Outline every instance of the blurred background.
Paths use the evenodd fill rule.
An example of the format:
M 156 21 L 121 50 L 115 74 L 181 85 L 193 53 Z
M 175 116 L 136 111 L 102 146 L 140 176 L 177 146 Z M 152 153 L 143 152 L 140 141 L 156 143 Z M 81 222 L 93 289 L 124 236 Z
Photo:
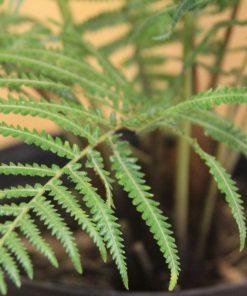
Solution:
M 122 0 L 95 1 L 91 0 L 85 1 L 72 1 L 70 5 L 73 12 L 74 20 L 78 23 L 102 12 L 108 10 L 113 11 L 118 8 L 123 4 Z M 26 0 L 22 2 L 19 13 L 37 18 L 43 22 L 49 21 L 52 24 L 51 20 L 60 22 L 61 17 L 57 8 L 55 1 L 51 0 Z M 124 25 L 119 25 L 112 28 L 105 28 L 97 32 L 86 33 L 84 37 L 97 46 L 101 46 L 125 33 L 129 29 Z M 24 126 L 29 125 L 31 120 L 33 127 L 39 130 L 44 129 L 53 132 L 57 132 L 57 126 L 46 120 L 40 120 L 35 118 L 16 116 L 5 116 L 1 114 L 0 119 L 12 124 L 20 124 Z M 240 67 L 243 60 L 243 52 L 237 52 L 227 55 L 223 62 L 224 70 L 229 70 Z M 236 45 L 240 47 L 245 44 L 246 40 L 245 27 L 234 27 L 234 32 L 231 36 L 229 46 L 234 48 Z M 214 23 L 220 19 L 225 20 L 231 12 L 229 11 L 216 16 L 210 15 L 200 19 L 202 27 L 208 29 L 212 27 Z M 121 68 L 121 62 L 132 50 L 131 45 L 114 53 L 111 58 L 115 65 Z M 198 89 L 203 90 L 207 89 L 209 83 L 207 73 L 205 69 L 198 67 L 199 74 Z M 247 1 L 241 1 L 236 17 L 240 20 L 246 18 L 247 5 Z M 163 52 L 171 52 L 175 55 L 179 55 L 181 51 L 181 45 L 165 45 L 162 49 Z M 178 74 L 181 69 L 181 64 L 174 60 L 166 62 L 168 70 Z M 0 148 L 16 143 L 16 139 L 4 138 L 0 136 Z M 231 77 L 221 77 L 219 81 L 219 86 L 232 84 Z M 130 80 L 130 82 L 135 72 L 135 68 L 131 67 L 125 71 Z M 0 10 L 8 10 L 10 1 L 5 1 Z M 19 32 L 24 32 L 28 28 L 23 27 L 18 28 Z M 218 31 L 219 37 L 223 36 L 225 29 Z M 210 57 L 205 57 L 203 63 L 210 62 Z M 245 112 L 244 109 L 239 116 L 239 121 Z M 220 107 L 219 111 L 224 113 L 224 107 Z M 164 3 L 168 4 L 172 1 L 164 0 Z M 1 93 L 5 92 L 1 89 Z

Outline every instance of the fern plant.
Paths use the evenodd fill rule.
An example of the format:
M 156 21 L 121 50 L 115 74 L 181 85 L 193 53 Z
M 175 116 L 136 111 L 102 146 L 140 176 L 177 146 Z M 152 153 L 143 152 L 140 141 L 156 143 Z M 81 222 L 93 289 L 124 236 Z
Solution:
M 220 29 L 246 25 L 247 21 L 234 19 L 216 23 L 213 27 L 197 30 L 193 17 L 228 10 L 234 10 L 239 1 L 216 0 L 178 1 L 170 2 L 158 0 L 147 1 L 142 0 L 124 1 L 117 10 L 101 13 L 81 23 L 75 23 L 67 0 L 55 0 L 64 22 L 51 22 L 56 29 L 52 30 L 50 22 L 44 23 L 18 13 L 22 1 L 12 1 L 8 8 L 2 10 L 0 19 L 1 35 L 0 61 L 1 67 L 0 86 L 7 90 L 7 95 L 2 95 L 0 101 L 0 113 L 37 117 L 51 121 L 65 131 L 65 138 L 32 129 L 31 123 L 28 129 L 20 125 L 10 125 L 1 119 L 0 134 L 5 137 L 13 137 L 66 159 L 65 166 L 39 164 L 13 163 L 1 163 L 0 170 L 1 175 L 40 177 L 43 181 L 34 185 L 19 186 L 2 189 L 0 193 L 1 202 L 0 213 L 3 218 L 0 227 L 0 290 L 6 295 L 6 275 L 17 285 L 21 286 L 20 271 L 24 270 L 29 278 L 33 279 L 33 266 L 22 239 L 25 238 L 57 268 L 58 264 L 54 250 L 45 240 L 40 229 L 40 220 L 62 244 L 77 271 L 81 274 L 83 269 L 74 234 L 58 209 L 63 208 L 93 240 L 104 261 L 111 255 L 121 276 L 125 289 L 129 287 L 123 234 L 118 219 L 114 201 L 117 197 L 114 191 L 114 182 L 121 186 L 146 224 L 158 246 L 171 273 L 169 291 L 176 287 L 180 272 L 180 261 L 173 231 L 170 223 L 157 202 L 131 145 L 121 137 L 121 130 L 127 129 L 148 140 L 154 130 L 159 131 L 159 136 L 168 133 L 178 137 L 182 148 L 179 158 L 180 171 L 185 179 L 188 171 L 188 146 L 192 147 L 206 165 L 229 206 L 239 229 L 240 249 L 244 248 L 246 237 L 246 225 L 242 199 L 235 182 L 216 158 L 202 149 L 190 130 L 191 124 L 201 126 L 207 135 L 247 156 L 247 136 L 244 131 L 215 113 L 213 107 L 220 105 L 242 105 L 247 103 L 246 88 L 239 86 L 217 87 L 218 78 L 222 75 L 222 46 L 217 48 L 216 32 Z M 119 25 L 128 24 L 128 30 L 121 36 L 99 47 L 94 46 L 83 35 L 90 31 L 99 31 L 106 27 Z M 204 91 L 193 90 L 194 82 L 192 68 L 199 65 L 208 71 L 213 78 L 212 89 Z M 159 51 L 163 46 L 180 42 L 185 47 L 183 56 L 165 55 Z M 110 61 L 113 54 L 127 46 L 132 46 L 132 53 L 121 61 L 121 68 Z M 183 71 L 177 75 L 166 70 L 166 62 L 173 59 L 182 65 Z M 87 169 L 92 169 L 99 178 L 106 191 L 103 195 L 93 184 Z M 177 227 L 183 228 L 182 214 L 186 218 L 186 195 L 182 201 L 178 195 L 177 206 L 181 204 Z M 217 67 L 200 63 L 199 58 L 206 55 L 214 56 Z M 23 24 L 29 24 L 27 32 L 17 34 L 12 28 Z M 124 69 L 135 66 L 135 75 L 130 78 Z M 199 44 L 193 45 L 193 38 L 198 34 L 204 37 Z M 188 185 L 180 180 L 177 186 L 185 192 Z M 186 231 L 178 230 L 178 239 L 185 238 Z M 244 68 L 236 71 L 244 82 Z M 225 44 L 224 53 L 231 49 Z M 65 179 L 70 181 L 73 187 L 69 187 Z M 164 65 L 162 71 L 156 65 Z

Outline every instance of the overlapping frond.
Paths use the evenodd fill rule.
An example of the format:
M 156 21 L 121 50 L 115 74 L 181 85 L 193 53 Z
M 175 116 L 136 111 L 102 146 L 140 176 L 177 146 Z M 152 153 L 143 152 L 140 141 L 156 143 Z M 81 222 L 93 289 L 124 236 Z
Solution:
M 165 119 L 175 117 L 181 114 L 198 110 L 206 110 L 211 109 L 215 106 L 226 104 L 247 104 L 247 93 L 246 88 L 242 87 L 227 87 L 222 89 L 221 88 L 213 89 L 205 92 L 201 92 L 187 100 L 176 104 L 172 106 L 162 106 L 162 102 L 155 106 L 155 105 L 151 108 L 145 112 L 141 112 L 141 114 L 133 119 L 133 121 L 127 120 L 126 125 L 130 127 L 142 126 L 142 129 L 146 127 L 154 126 L 161 121 Z
M 224 194 L 227 202 L 232 212 L 232 214 L 237 224 L 239 230 L 240 240 L 240 250 L 244 249 L 246 238 L 246 230 L 247 232 L 246 220 L 243 206 L 243 202 L 242 198 L 238 192 L 238 189 L 236 183 L 232 178 L 225 170 L 215 157 L 205 152 L 199 145 L 196 140 L 192 138 L 185 134 L 182 130 L 178 130 L 170 125 L 170 123 L 165 122 L 164 124 L 171 128 L 177 135 L 181 136 L 188 141 L 195 151 L 205 163 L 209 167 L 209 171 L 215 181 L 220 192 Z
M 31 18 L 1 14 L 0 25 L 3 31 L 0 35 L 1 46 L 0 57 L 0 87 L 8 88 L 8 94 L 0 100 L 0 114 L 13 114 L 43 118 L 51 121 L 71 135 L 66 139 L 23 127 L 0 122 L 0 135 L 13 137 L 64 158 L 65 166 L 6 162 L 0 165 L 0 174 L 5 175 L 38 177 L 39 182 L 0 189 L 0 215 L 5 222 L 0 222 L 0 291 L 6 294 L 5 273 L 19 287 L 21 283 L 20 266 L 29 277 L 33 278 L 33 266 L 21 238 L 26 239 L 56 267 L 58 263 L 52 247 L 46 241 L 36 220 L 40 220 L 62 245 L 78 272 L 82 272 L 81 259 L 74 235 L 63 214 L 71 216 L 80 228 L 92 238 L 105 262 L 109 251 L 121 275 L 124 285 L 128 289 L 128 277 L 122 231 L 114 207 L 113 179 L 110 170 L 114 170 L 116 179 L 125 191 L 149 228 L 171 272 L 169 290 L 174 289 L 179 276 L 180 264 L 176 245 L 170 224 L 154 199 L 141 168 L 125 142 L 114 134 L 126 127 L 135 132 L 157 128 L 166 119 L 178 135 L 186 138 L 209 168 L 220 190 L 224 194 L 239 228 L 241 250 L 246 240 L 246 227 L 241 198 L 234 182 L 214 157 L 203 151 L 194 140 L 181 133 L 179 125 L 182 121 L 188 120 L 203 127 L 206 133 L 215 139 L 247 155 L 247 142 L 245 133 L 225 120 L 206 110 L 221 104 L 247 104 L 247 93 L 245 88 L 234 88 L 216 89 L 200 93 L 182 102 L 179 96 L 184 74 L 177 75 L 168 71 L 163 65 L 172 60 L 178 62 L 182 70 L 192 66 L 201 54 L 217 56 L 217 42 L 210 38 L 221 28 L 246 25 L 246 21 L 231 20 L 217 24 L 205 34 L 196 49 L 183 64 L 181 55 L 163 54 L 163 44 L 179 42 L 184 31 L 177 24 L 187 12 L 196 12 L 210 4 L 218 11 L 235 1 L 217 0 L 180 1 L 172 5 L 168 5 L 159 0 L 126 0 L 114 10 L 98 14 L 81 23 L 65 25 L 53 22 L 60 31 L 57 35 L 44 25 Z M 98 32 L 104 28 L 125 25 L 126 31 L 97 48 L 81 36 L 81 33 Z M 121 49 L 131 44 L 131 53 L 120 61 L 123 71 L 111 62 L 111 58 Z M 27 22 L 36 25 L 22 34 L 9 33 L 9 27 Z M 98 177 L 104 187 L 102 197 L 89 176 L 88 169 Z M 130 67 L 135 68 L 135 74 L 128 80 L 123 73 Z M 110 145 L 112 149 L 111 163 L 105 154 Z M 216 70 L 205 63 L 204 68 L 212 72 Z
M 216 159 L 212 156 L 203 151 L 197 143 L 193 141 L 193 147 L 194 149 L 204 161 L 209 168 L 212 175 L 214 179 L 217 184 L 218 188 L 225 196 L 227 202 L 230 208 L 231 208 L 232 214 L 238 226 L 240 237 L 240 250 L 244 249 L 246 238 L 246 231 L 247 231 L 245 215 L 243 207 L 243 201 L 239 193 L 238 194 L 238 189 L 236 183 Z
M 90 180 L 84 172 L 78 170 L 76 166 L 72 166 L 68 168 L 67 172 L 72 181 L 76 184 L 76 189 L 83 195 L 83 199 L 87 207 L 89 208 L 94 220 L 101 235 L 104 238 L 106 245 L 110 252 L 118 268 L 125 286 L 128 290 L 128 279 L 125 255 L 123 244 L 123 240 L 121 231 L 113 210 L 107 206 L 98 194 L 95 189 L 91 184 Z
M 155 201 L 149 187 L 145 183 L 144 175 L 141 171 L 141 167 L 137 164 L 137 160 L 132 156 L 130 151 L 126 142 L 118 143 L 112 143 L 113 155 L 111 159 L 113 168 L 116 173 L 116 177 L 125 190 L 128 194 L 137 210 L 142 214 L 142 217 L 150 229 L 168 265 L 171 272 L 171 278 L 169 288 L 169 290 L 173 290 L 176 285 L 178 279 L 180 268 L 179 260 L 175 241 L 172 235 L 171 227 L 166 218 L 158 206 L 158 202 Z
M 52 152 L 57 154 L 58 156 L 65 157 L 72 159 L 74 158 L 74 156 L 79 154 L 79 148 L 75 145 L 71 146 L 68 141 L 63 142 L 60 137 L 53 137 L 44 131 L 40 133 L 35 129 L 31 131 L 26 128 L 23 128 L 19 126 L 16 127 L 12 125 L 8 125 L 4 123 L 0 123 L 0 134 L 6 137 L 9 136 L 20 139 L 21 140 L 28 144 L 34 144 L 44 150 L 48 150 Z
M 99 151 L 95 150 L 91 150 L 88 154 L 88 158 L 87 165 L 88 168 L 92 168 L 100 178 L 105 188 L 107 198 L 107 202 L 110 207 L 114 205 L 113 203 L 112 190 L 112 184 L 113 180 L 110 176 L 109 170 L 108 172 L 104 167 L 104 161 Z
M 181 118 L 186 119 L 202 127 L 207 135 L 211 136 L 214 139 L 227 145 L 231 148 L 242 153 L 247 156 L 247 136 L 242 129 L 235 126 L 228 120 L 212 112 L 208 111 L 197 111 L 196 113 L 192 113 L 182 114 L 178 116 Z

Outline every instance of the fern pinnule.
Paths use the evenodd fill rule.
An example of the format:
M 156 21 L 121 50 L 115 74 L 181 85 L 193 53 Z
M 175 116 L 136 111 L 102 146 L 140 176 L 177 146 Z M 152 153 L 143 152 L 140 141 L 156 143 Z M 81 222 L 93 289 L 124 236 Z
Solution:
M 106 261 L 107 254 L 104 243 L 93 222 L 83 209 L 81 208 L 79 203 L 76 198 L 66 187 L 62 185 L 62 182 L 57 180 L 52 182 L 48 187 L 48 190 L 50 190 L 49 194 L 54 197 L 55 200 L 73 217 L 82 228 L 82 229 L 86 231 L 93 240 L 99 250 L 104 261 Z
M 111 143 L 113 154 L 111 158 L 113 168 L 116 174 L 116 177 L 126 192 L 128 192 L 133 204 L 142 215 L 142 217 L 148 226 L 158 244 L 171 272 L 171 278 L 169 288 L 169 290 L 173 290 L 177 282 L 180 270 L 180 265 L 175 241 L 172 235 L 171 227 L 166 218 L 158 207 L 158 202 L 153 200 L 153 195 L 150 191 L 150 187 L 145 184 L 144 176 L 139 165 L 137 164 L 137 160 L 132 156 L 129 148 L 127 142 L 115 142 L 114 139 Z
M 104 167 L 104 161 L 102 156 L 99 151 L 95 150 L 90 150 L 92 151 L 89 151 L 87 156 L 88 158 L 86 165 L 89 168 L 93 169 L 100 178 L 105 188 L 107 200 L 107 203 L 109 207 L 114 206 L 113 202 L 112 189 L 112 185 L 113 181 L 111 177 L 110 178 L 110 174 Z
M 80 150 L 78 146 L 74 144 L 72 148 L 68 141 L 62 142 L 61 138 L 52 136 L 43 131 L 40 133 L 34 129 L 31 132 L 29 129 L 18 126 L 16 127 L 12 125 L 8 125 L 4 123 L 0 123 L 0 134 L 6 137 L 9 136 L 20 139 L 28 144 L 34 144 L 46 151 L 48 150 L 56 154 L 61 157 L 66 157 L 70 159 L 74 159 L 75 155 L 79 155 Z
M 16 53 L 6 53 L 0 51 L 0 62 L 9 62 L 14 63 L 25 66 L 29 68 L 37 75 L 43 75 L 62 82 L 66 83 L 66 85 L 71 85 L 79 84 L 89 92 L 96 92 L 102 96 L 107 96 L 113 99 L 118 99 L 119 95 L 108 87 L 103 85 L 96 82 L 92 79 L 87 79 L 86 75 L 82 75 L 72 72 L 61 66 L 56 65 L 52 64 L 52 60 L 48 62 L 40 60 L 42 61 L 26 56 L 20 56 Z
M 10 90 L 18 90 L 20 87 L 25 86 L 31 87 L 37 89 L 42 89 L 56 93 L 60 95 L 70 92 L 70 88 L 60 82 L 55 82 L 41 76 L 37 76 L 32 74 L 26 75 L 28 74 L 23 74 L 19 76 L 12 76 L 14 75 L 8 76 L 6 75 L 2 77 L 0 77 L 0 87 L 6 87 Z
M 3 270 L 8 274 L 11 279 L 15 284 L 18 287 L 22 286 L 21 285 L 20 273 L 16 263 L 12 256 L 4 246 L 1 246 L 0 251 L 0 266 L 2 266 Z
M 82 273 L 82 269 L 80 257 L 78 249 L 76 244 L 75 239 L 72 233 L 69 229 L 64 220 L 53 206 L 50 201 L 46 200 L 43 196 L 39 196 L 41 197 L 35 199 L 32 203 L 32 208 L 34 212 L 38 215 L 40 219 L 47 227 L 47 228 L 51 230 L 52 235 L 56 236 L 57 239 L 61 242 L 72 261 L 75 268 L 79 273 Z
M 7 288 L 6 283 L 4 278 L 4 274 L 2 270 L 0 268 L 0 292 L 4 295 L 8 294 L 7 293 Z
M 36 47 L 27 48 L 23 47 L 25 48 L 18 49 L 18 55 L 35 58 L 38 58 L 43 61 L 48 62 L 52 62 L 52 64 L 60 66 L 61 65 L 75 73 L 79 74 L 83 73 L 87 73 L 87 77 L 95 81 L 99 81 L 100 83 L 109 87 L 113 85 L 112 81 L 109 77 L 105 75 L 103 76 L 101 72 L 98 71 L 92 66 L 84 59 L 78 60 L 78 57 L 74 55 L 70 50 L 70 52 L 59 49 L 34 48 Z M 13 52 L 13 53 L 17 52 L 13 50 L 7 52 Z
M 1 165 L 0 163 L 0 174 L 5 175 L 12 175 L 19 176 L 17 175 L 28 176 L 33 176 L 48 177 L 52 177 L 59 171 L 59 167 L 58 166 L 54 164 L 50 167 L 46 165 L 42 164 L 40 165 L 35 163 L 33 164 L 29 164 L 15 163 L 11 162 L 7 164 L 2 163 Z
M 240 238 L 240 250 L 243 250 L 246 240 L 246 231 L 247 233 L 246 220 L 243 205 L 243 201 L 239 193 L 238 194 L 238 189 L 236 183 L 216 159 L 212 156 L 203 151 L 198 144 L 194 142 L 193 144 L 193 148 L 204 161 L 207 166 L 208 166 L 220 192 L 224 194 L 226 201 L 231 209 L 234 218 L 237 224 L 239 230 Z
M 228 120 L 217 115 L 212 112 L 208 111 L 198 111 L 195 113 L 186 114 L 182 114 L 179 116 L 203 127 L 205 133 L 210 136 L 214 139 L 227 145 L 231 148 L 235 150 L 240 151 L 247 156 L 247 137 L 243 130 L 235 126 Z
M 191 112 L 198 110 L 205 110 L 213 108 L 215 106 L 225 104 L 243 104 L 247 103 L 247 93 L 246 88 L 242 87 L 232 87 L 230 88 L 224 88 L 212 89 L 205 92 L 201 92 L 187 100 L 165 108 L 161 108 L 160 102 L 157 107 L 155 105 L 146 112 L 141 112 L 141 115 L 138 116 L 131 121 L 126 121 L 126 125 L 131 128 L 141 126 L 141 130 L 154 126 L 157 126 L 157 123 L 161 122 L 170 117 L 177 116 L 181 113 Z
M 183 130 L 179 130 L 170 125 L 168 122 L 163 123 L 172 130 L 176 134 L 183 137 L 187 141 L 188 141 L 194 150 L 209 168 L 210 173 L 214 179 L 220 192 L 224 194 L 227 202 L 232 212 L 232 214 L 237 224 L 239 230 L 240 238 L 240 250 L 244 249 L 246 238 L 246 234 L 247 230 L 246 221 L 243 205 L 243 201 L 242 198 L 238 192 L 238 189 L 236 183 L 226 171 L 214 156 L 210 155 L 203 150 L 197 142 L 196 140 L 186 135 Z
M 22 241 L 15 232 L 11 232 L 8 239 L 5 244 L 6 248 L 13 254 L 14 254 L 17 260 L 23 268 L 30 279 L 34 278 L 33 277 L 33 268 L 31 260 L 25 247 Z
M 30 185 L 13 187 L 7 188 L 0 190 L 0 199 L 13 199 L 13 198 L 17 199 L 21 197 L 32 197 L 39 193 L 41 190 L 43 186 L 40 184 L 35 184 L 34 186 L 30 186 Z
M 19 222 L 18 227 L 20 231 L 37 250 L 47 258 L 54 267 L 58 267 L 58 262 L 52 249 L 44 239 L 42 236 L 40 231 L 36 225 L 34 221 L 30 216 L 31 215 L 26 214 Z
M 119 225 L 112 209 L 108 207 L 98 194 L 95 189 L 91 184 L 90 180 L 87 176 L 85 172 L 78 171 L 78 166 L 71 166 L 67 169 L 67 173 L 72 181 L 76 184 L 76 189 L 83 195 L 83 199 L 86 205 L 89 209 L 97 226 L 98 230 L 103 238 L 115 262 L 120 273 L 125 287 L 128 289 L 128 279 L 126 263 L 125 254 L 122 235 Z
M 26 204 L 22 203 L 17 205 L 16 203 L 12 202 L 11 204 L 7 204 L 1 205 L 0 210 L 0 215 L 3 216 L 10 216 L 17 217 L 19 216 L 21 212 L 26 210 Z M 3 237 L 1 238 L 0 239 L 0 244 L 1 246 L 1 241 L 3 241 Z
M 41 118 L 48 119 L 52 121 L 64 129 L 74 134 L 79 136 L 84 137 L 91 142 L 95 140 L 89 130 L 89 127 L 87 126 L 84 128 L 80 125 L 74 119 L 68 118 L 59 112 L 57 112 L 56 108 L 52 109 L 50 108 L 52 107 L 41 102 L 33 100 L 29 100 L 25 98 L 21 97 L 19 99 L 15 99 L 10 97 L 6 100 L 0 100 L 0 112 L 6 114 L 13 113 L 23 115 L 30 115 L 35 117 L 37 116 Z

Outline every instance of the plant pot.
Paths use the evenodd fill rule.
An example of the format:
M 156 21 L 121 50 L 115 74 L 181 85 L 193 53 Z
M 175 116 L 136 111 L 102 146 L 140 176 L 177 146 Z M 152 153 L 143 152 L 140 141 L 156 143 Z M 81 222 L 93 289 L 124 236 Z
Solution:
M 180 292 L 175 292 L 171 293 L 167 292 L 122 292 L 105 290 L 84 288 L 78 286 L 64 285 L 52 283 L 43 283 L 34 281 L 24 280 L 21 289 L 16 288 L 12 285 L 9 286 L 9 291 L 8 295 L 13 296 L 72 296 L 76 295 L 81 296 L 173 296 L 234 296 L 247 296 L 247 283 L 235 285 L 230 285 L 228 284 L 220 286 L 207 288 L 195 289 L 188 290 Z
M 163 291 L 159 292 L 130 292 L 116 291 L 104 288 L 102 289 L 89 288 L 82 285 L 75 285 L 63 284 L 60 282 L 33 281 L 23 278 L 22 281 L 22 285 L 21 289 L 15 287 L 11 281 L 7 280 L 8 286 L 8 295 L 13 296 L 71 296 L 75 295 L 82 296 L 156 296 L 167 296 L 171 295 L 178 296 L 230 296 L 234 295 L 239 296 L 247 296 L 247 283 L 237 284 L 234 285 L 230 284 L 220 285 L 215 287 L 211 287 L 195 289 L 191 289 L 179 292 L 173 292 L 171 293 Z M 22 144 L 0 151 L 0 163 L 18 162 L 25 163 L 37 163 L 41 162 L 48 165 L 55 163 L 61 166 L 65 164 L 65 160 L 50 153 L 44 152 L 34 146 Z M 0 188 L 26 184 L 26 180 L 30 185 L 30 180 L 25 177 L 1 176 L 0 183 Z M 240 171 L 244 168 L 246 173 L 246 168 L 241 160 L 240 165 Z M 34 184 L 37 180 L 33 180 Z M 238 175 L 238 171 L 237 173 L 234 175 Z

